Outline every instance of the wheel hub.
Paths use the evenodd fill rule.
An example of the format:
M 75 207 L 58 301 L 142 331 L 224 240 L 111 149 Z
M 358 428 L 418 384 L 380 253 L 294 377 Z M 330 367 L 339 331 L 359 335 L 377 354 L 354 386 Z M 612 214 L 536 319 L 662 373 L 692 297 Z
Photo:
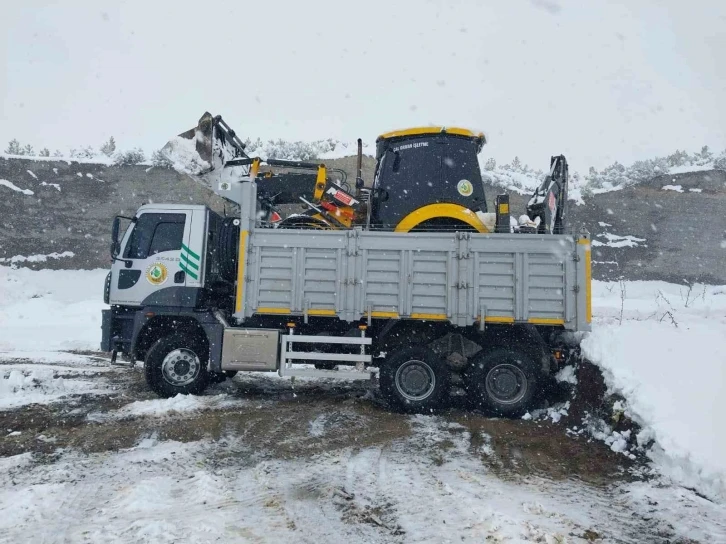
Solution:
M 498 402 L 511 404 L 517 402 L 523 398 L 527 391 L 527 380 L 525 375 L 519 367 L 511 364 L 502 364 L 496 366 L 489 371 L 486 378 L 486 389 L 488 394 Z
M 193 351 L 184 348 L 171 351 L 165 358 L 162 363 L 162 374 L 165 381 L 174 386 L 184 386 L 193 382 L 197 377 L 201 369 L 201 365 L 198 357 Z
M 434 373 L 430 366 L 422 361 L 416 360 L 412 360 L 405 363 L 399 367 L 396 373 L 395 380 L 396 387 L 403 397 L 409 400 L 416 401 L 426 399 L 433 392 L 436 382 Z
M 190 366 L 190 365 L 188 361 L 179 361 L 174 364 L 174 372 L 178 375 L 184 375 L 189 372 Z

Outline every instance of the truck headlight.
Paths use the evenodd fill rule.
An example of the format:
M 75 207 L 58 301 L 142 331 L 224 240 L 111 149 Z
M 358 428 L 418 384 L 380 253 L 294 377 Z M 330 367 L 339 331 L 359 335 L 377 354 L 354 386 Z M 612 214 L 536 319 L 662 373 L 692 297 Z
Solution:
M 104 302 L 105 304 L 109 304 L 111 283 L 112 272 L 109 272 L 106 277 L 104 285 Z

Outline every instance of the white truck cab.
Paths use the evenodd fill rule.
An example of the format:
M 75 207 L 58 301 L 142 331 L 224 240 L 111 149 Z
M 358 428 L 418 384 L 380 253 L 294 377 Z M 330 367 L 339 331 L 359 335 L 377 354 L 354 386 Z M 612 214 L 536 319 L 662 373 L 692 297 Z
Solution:
M 205 274 L 203 254 L 210 211 L 206 206 L 166 205 L 151 204 L 140 207 L 128 227 L 121 241 L 122 250 L 114 260 L 111 269 L 109 304 L 141 307 L 151 304 L 157 304 L 163 300 L 169 303 L 182 301 L 204 285 Z

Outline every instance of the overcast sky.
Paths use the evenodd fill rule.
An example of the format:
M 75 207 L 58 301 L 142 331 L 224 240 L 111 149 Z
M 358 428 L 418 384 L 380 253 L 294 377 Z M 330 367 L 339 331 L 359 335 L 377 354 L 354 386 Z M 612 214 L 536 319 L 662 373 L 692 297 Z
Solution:
M 576 170 L 665 154 L 677 148 L 695 150 L 706 144 L 719 151 L 726 148 L 726 3 L 721 0 L 662 1 L 476 0 L 367 0 L 362 2 L 285 0 L 165 2 L 147 0 L 42 2 L 26 0 L 2 6 L 0 53 L 0 146 L 12 138 L 51 150 L 99 144 L 113 134 L 121 148 L 140 146 L 149 151 L 161 147 L 171 136 L 193 126 L 205 110 L 222 115 L 244 137 L 303 139 L 333 138 L 374 140 L 377 134 L 396 128 L 429 124 L 460 125 L 486 131 L 491 142 L 482 152 L 504 162 L 517 155 L 534 167 L 547 167 L 550 154 L 566 153 Z

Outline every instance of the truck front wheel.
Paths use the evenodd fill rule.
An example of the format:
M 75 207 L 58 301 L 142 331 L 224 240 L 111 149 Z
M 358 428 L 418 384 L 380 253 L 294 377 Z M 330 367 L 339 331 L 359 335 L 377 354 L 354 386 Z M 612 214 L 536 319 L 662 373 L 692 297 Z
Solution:
M 163 397 L 170 397 L 180 394 L 201 394 L 209 382 L 207 368 L 208 354 L 201 346 L 187 335 L 176 333 L 159 339 L 148 351 L 145 361 L 145 374 L 147 383 L 154 392 Z
M 440 408 L 448 392 L 450 371 L 443 360 L 430 349 L 423 347 L 406 347 L 392 351 L 381 366 L 379 379 L 382 394 L 391 405 L 405 412 L 418 413 L 427 413 Z
M 521 416 L 530 409 L 535 395 L 539 373 L 533 360 L 525 353 L 515 349 L 503 348 L 496 348 L 475 358 L 465 375 L 465 386 L 470 398 L 477 408 L 481 408 L 494 414 L 510 417 Z

